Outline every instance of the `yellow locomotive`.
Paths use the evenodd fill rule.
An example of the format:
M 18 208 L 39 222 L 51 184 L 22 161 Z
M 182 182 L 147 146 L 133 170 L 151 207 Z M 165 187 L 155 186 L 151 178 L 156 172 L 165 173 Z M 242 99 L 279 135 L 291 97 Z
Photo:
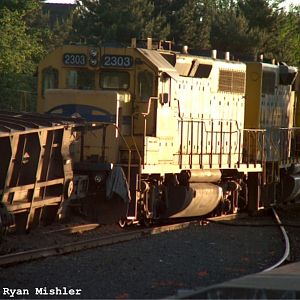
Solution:
M 242 207 L 254 211 L 279 199 L 284 200 L 295 198 L 298 178 L 295 174 L 297 157 L 294 122 L 296 102 L 296 69 L 285 65 L 256 62 L 244 63 L 230 60 L 229 53 L 222 59 L 217 58 L 217 54 L 214 50 L 211 57 L 189 55 L 186 48 L 181 52 L 172 51 L 170 43 L 152 43 L 152 39 L 147 39 L 147 47 L 138 47 L 134 38 L 131 47 L 119 48 L 70 45 L 62 46 L 51 53 L 39 64 L 38 79 L 38 112 L 85 118 L 94 129 L 79 135 L 80 140 L 72 145 L 74 160 L 74 171 L 80 179 L 88 175 L 89 197 L 94 197 L 94 201 L 109 203 L 116 209 L 116 204 L 111 198 L 116 195 L 122 200 L 123 213 L 117 217 L 133 221 L 149 221 L 162 218 L 187 217 L 234 212 Z M 277 197 L 272 197 L 280 192 L 280 182 L 290 182 L 285 192 L 288 197 L 284 198 L 282 193 Z

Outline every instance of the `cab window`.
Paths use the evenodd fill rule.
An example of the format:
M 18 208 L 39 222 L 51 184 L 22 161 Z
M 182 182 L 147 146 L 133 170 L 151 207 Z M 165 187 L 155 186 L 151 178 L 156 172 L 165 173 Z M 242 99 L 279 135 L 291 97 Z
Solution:
M 199 66 L 198 66 L 196 71 L 194 77 L 201 78 L 209 78 L 212 68 L 212 65 L 203 64 L 199 64 Z
M 81 70 L 68 70 L 66 73 L 66 88 L 77 89 L 88 90 L 95 89 L 95 74 L 93 71 Z
M 58 88 L 58 70 L 51 67 L 47 68 L 42 71 L 42 92 L 43 96 L 45 92 L 47 89 L 53 89 Z
M 130 77 L 128 72 L 118 71 L 102 71 L 100 74 L 100 87 L 103 89 L 123 90 L 127 90 L 129 87 L 130 81 Z
M 153 96 L 153 74 L 150 72 L 146 70 L 147 71 L 139 72 L 138 77 L 138 94 L 141 101 L 148 101 L 151 96 Z
M 267 94 L 274 95 L 275 91 L 275 86 L 276 76 L 275 72 L 267 71 L 263 71 L 262 84 L 262 92 L 263 94 Z

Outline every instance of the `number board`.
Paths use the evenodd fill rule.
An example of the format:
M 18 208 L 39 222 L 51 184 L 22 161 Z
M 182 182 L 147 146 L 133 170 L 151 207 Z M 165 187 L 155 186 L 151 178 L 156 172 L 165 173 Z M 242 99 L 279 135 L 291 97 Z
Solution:
M 63 56 L 63 61 L 64 65 L 79 66 L 85 66 L 87 61 L 87 58 L 85 54 L 75 53 L 65 53 Z
M 133 63 L 133 59 L 131 56 L 115 55 L 103 55 L 101 61 L 101 65 L 104 67 L 115 67 L 124 68 L 128 68 L 132 67 Z

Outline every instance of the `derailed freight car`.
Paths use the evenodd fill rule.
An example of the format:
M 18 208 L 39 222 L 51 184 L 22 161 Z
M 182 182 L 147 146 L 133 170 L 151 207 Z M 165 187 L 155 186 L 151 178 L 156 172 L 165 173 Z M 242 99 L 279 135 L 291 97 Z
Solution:
M 72 139 L 74 123 L 66 122 L 53 117 L 46 117 L 36 114 L 30 114 L 7 112 L 0 112 L 0 147 L 1 151 L 0 170 L 0 193 L 1 197 L 0 220 L 0 226 L 1 232 L 11 225 L 15 225 L 18 231 L 29 231 L 31 227 L 41 223 L 50 223 L 65 214 L 67 202 L 73 191 L 73 173 L 71 159 L 69 149 Z
M 112 211 L 115 205 L 107 199 L 113 194 L 120 196 L 125 206 L 130 197 L 130 202 L 125 221 L 148 221 L 163 218 L 187 217 L 234 212 L 241 208 L 253 211 L 281 200 L 291 200 L 279 194 L 283 182 L 291 180 L 290 171 L 299 160 L 294 137 L 297 130 L 294 126 L 296 69 L 283 65 L 258 62 L 243 63 L 230 60 L 229 55 L 224 59 L 217 58 L 215 54 L 211 57 L 197 56 L 182 52 L 173 51 L 169 42 L 167 49 L 162 48 L 167 43 L 159 43 L 155 48 L 149 39 L 146 48 L 138 47 L 134 39 L 131 47 L 119 48 L 79 46 L 64 46 L 49 54 L 39 66 L 38 111 L 66 116 L 79 116 L 95 124 L 100 130 L 82 134 L 82 142 L 73 152 L 78 163 L 74 173 L 89 176 L 90 192 L 94 192 L 96 202 L 110 203 Z M 121 190 L 113 190 L 107 184 L 116 180 L 120 182 Z M 297 184 L 292 184 L 285 193 L 293 196 Z M 261 197 L 265 193 L 270 196 Z

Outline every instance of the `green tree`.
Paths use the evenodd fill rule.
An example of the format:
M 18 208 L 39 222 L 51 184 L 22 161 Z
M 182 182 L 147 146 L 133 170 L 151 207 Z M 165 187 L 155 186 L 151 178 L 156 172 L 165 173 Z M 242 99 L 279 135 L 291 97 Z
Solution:
M 200 1 L 196 0 L 187 0 L 183 1 L 183 5 L 173 13 L 173 19 L 177 19 L 176 25 L 172 26 L 171 37 L 177 43 L 182 45 L 187 44 L 190 48 L 201 49 L 208 49 L 210 46 L 211 17 L 212 15 L 213 2 L 209 0 L 204 0 Z
M 32 0 L 2 0 L 0 4 L 0 9 L 6 8 L 7 9 L 11 11 L 16 11 L 20 12 L 23 11 L 24 13 L 29 15 L 33 10 L 38 8 L 40 7 L 40 3 L 38 1 Z
M 273 4 L 268 0 L 238 0 L 238 6 L 240 10 L 244 16 L 248 21 L 249 27 L 250 29 L 255 28 L 266 29 L 264 30 L 272 31 L 277 21 L 276 8 L 278 7 L 278 3 Z
M 36 83 L 33 74 L 35 73 L 37 65 L 44 56 L 55 47 L 60 45 L 67 39 L 71 24 L 70 20 L 64 21 L 57 21 L 51 26 L 48 13 L 43 12 L 42 1 L 30 0 L 2 0 L 0 4 L 0 86 L 1 93 L 0 98 L 0 109 L 19 110 L 31 110 L 35 109 L 35 103 Z
M 282 9 L 278 8 L 283 1 L 279 0 L 272 2 L 268 0 L 239 0 L 237 3 L 240 14 L 247 20 L 248 26 L 248 33 L 254 32 L 255 39 L 253 40 L 252 45 L 256 52 L 262 52 L 265 56 L 270 58 L 274 58 L 277 51 L 276 49 L 278 45 L 276 41 L 276 38 L 280 29 L 280 22 Z
M 112 43 L 120 43 L 127 44 L 132 37 L 141 38 L 151 37 L 163 39 L 167 37 L 169 30 L 165 17 L 161 14 L 154 15 L 154 2 L 147 0 L 105 0 L 98 1 L 86 0 L 78 1 L 74 19 L 74 27 L 73 40 L 82 41 L 93 44 Z
M 182 39 L 181 38 L 182 33 L 181 30 L 180 20 L 180 16 L 178 12 L 186 5 L 187 0 L 167 0 L 163 1 L 159 0 L 153 0 L 154 6 L 154 12 L 153 10 L 154 15 L 163 15 L 165 18 L 166 22 L 170 27 L 170 31 L 168 36 L 168 40 L 172 40 L 173 41 L 177 44 L 179 44 Z
M 240 56 L 246 55 L 254 57 L 259 50 L 260 40 L 262 33 L 259 36 L 256 28 L 251 28 L 247 19 L 241 14 L 239 9 L 233 1 L 224 0 L 216 2 L 216 8 L 212 17 L 211 40 L 212 48 L 223 51 L 228 51 L 237 55 Z
M 51 12 L 41 9 L 37 12 L 37 16 L 28 23 L 33 35 L 34 35 L 39 39 L 45 50 L 45 53 L 48 53 L 52 51 L 56 48 L 66 43 L 70 42 L 70 37 L 72 29 L 73 16 L 71 12 L 68 18 L 56 18 L 52 21 Z
M 44 52 L 43 47 L 39 40 L 28 27 L 25 20 L 31 10 L 36 10 L 36 4 L 33 0 L 32 6 L 29 5 L 30 1 L 25 4 L 26 1 L 20 1 L 21 9 L 17 10 L 12 4 L 17 5 L 17 1 L 10 1 L 10 6 L 6 7 L 2 4 L 0 10 L 0 87 L 1 91 L 0 100 L 0 105 L 2 109 L 21 109 L 21 98 L 28 99 L 33 92 L 32 88 L 34 84 L 32 79 L 32 75 L 35 70 L 36 64 L 42 56 Z
M 275 45 L 274 54 L 277 59 L 285 62 L 292 65 L 299 66 L 300 68 L 300 6 L 296 6 L 292 8 L 287 12 L 282 10 L 279 20 L 278 28 L 278 32 L 275 37 Z

